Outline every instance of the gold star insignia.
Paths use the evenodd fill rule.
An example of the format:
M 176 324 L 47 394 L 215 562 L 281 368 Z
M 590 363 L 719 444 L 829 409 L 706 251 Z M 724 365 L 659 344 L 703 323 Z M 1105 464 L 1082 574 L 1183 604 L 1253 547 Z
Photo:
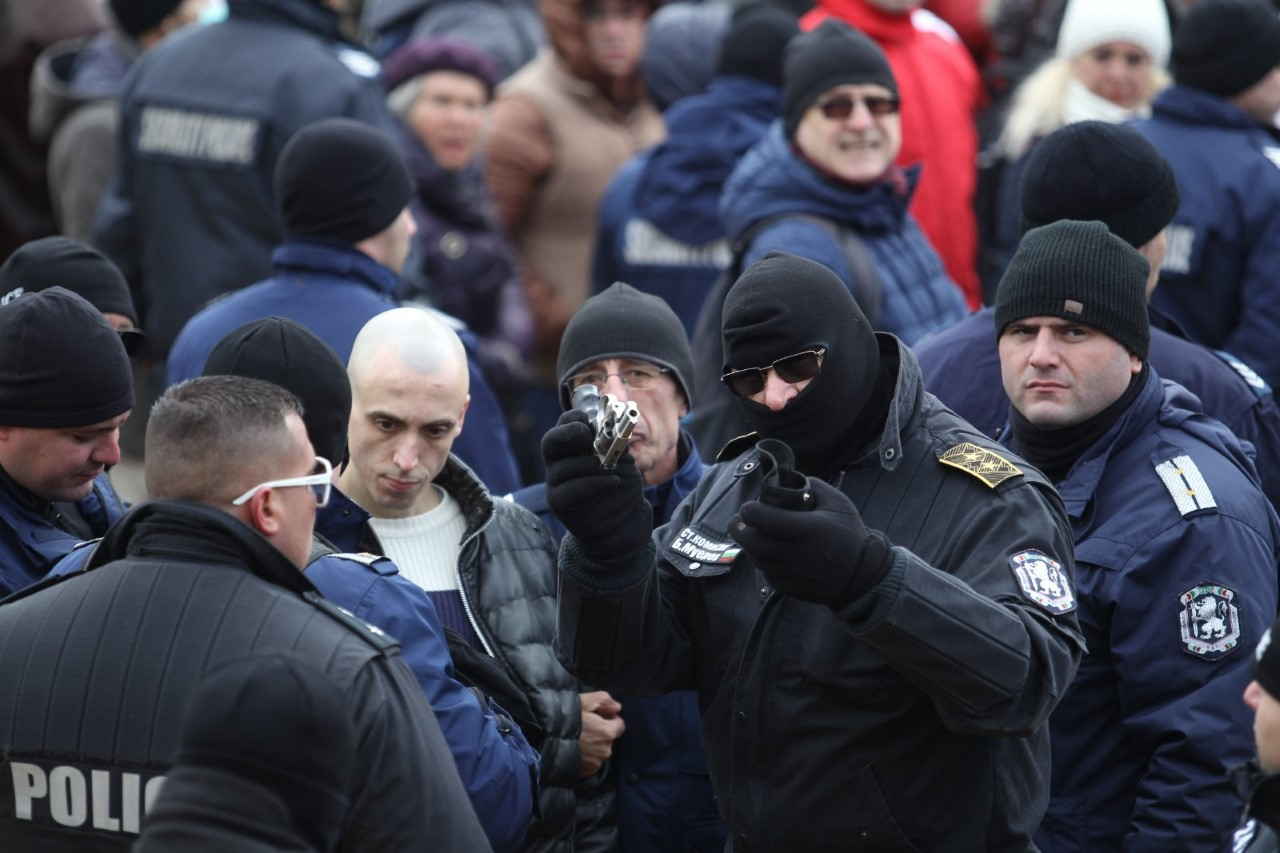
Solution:
M 966 472 L 974 476 L 991 488 L 995 488 L 1006 480 L 1023 475 L 1022 470 L 994 451 L 968 442 L 951 447 L 938 458 L 941 463 Z

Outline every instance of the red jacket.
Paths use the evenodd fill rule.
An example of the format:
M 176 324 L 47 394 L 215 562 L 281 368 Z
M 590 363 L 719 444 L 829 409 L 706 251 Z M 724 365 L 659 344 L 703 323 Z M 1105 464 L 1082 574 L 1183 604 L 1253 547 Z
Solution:
M 974 116 L 983 99 L 979 74 L 965 46 L 953 37 L 914 26 L 911 14 L 882 12 L 862 0 L 818 0 L 818 5 L 800 20 L 802 30 L 812 30 L 829 16 L 845 21 L 875 40 L 885 52 L 896 79 L 902 101 L 901 117 L 903 144 L 897 160 L 900 165 L 923 163 L 923 173 L 910 209 L 943 261 L 949 275 L 963 290 L 972 309 L 981 305 L 981 289 L 976 270 L 977 227 L 973 204 L 977 175 L 978 140 Z

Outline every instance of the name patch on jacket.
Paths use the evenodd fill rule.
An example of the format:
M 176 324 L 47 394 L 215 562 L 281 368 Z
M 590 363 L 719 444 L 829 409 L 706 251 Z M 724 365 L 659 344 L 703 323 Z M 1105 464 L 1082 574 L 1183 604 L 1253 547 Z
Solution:
M 942 464 L 964 471 L 977 478 L 991 488 L 995 488 L 1005 481 L 1023 474 L 1022 470 L 994 451 L 974 444 L 966 442 L 952 447 L 938 457 Z
M 59 763 L 11 760 L 0 766 L 0 824 L 8 820 L 25 821 L 51 827 L 134 834 L 139 833 L 143 818 L 152 805 L 165 780 L 165 776 L 153 771 L 125 771 L 119 768 L 97 767 L 76 763 Z
M 1155 469 L 1171 495 L 1181 515 L 1185 516 L 1197 511 L 1216 507 L 1216 502 L 1205 480 L 1190 456 L 1182 455 L 1157 465 Z
M 1056 616 L 1076 610 L 1077 603 L 1068 576 L 1062 569 L 1061 564 L 1038 550 L 1028 550 L 1013 555 L 1008 562 L 1025 597 Z
M 669 559 L 682 568 L 682 572 L 690 576 L 721 574 L 732 564 L 740 552 L 740 547 L 734 540 L 720 536 L 711 536 L 694 529 L 690 526 L 686 526 L 679 530 L 666 547 Z
M 154 106 L 148 106 L 142 110 L 137 147 L 139 153 L 165 155 L 183 159 L 233 165 L 248 165 L 256 161 L 260 124 L 256 119 L 229 115 L 205 113 Z
M 1203 581 L 1178 597 L 1181 608 L 1179 616 L 1182 647 L 1188 653 L 1206 660 L 1217 660 L 1239 647 L 1241 632 L 1236 591 L 1212 581 Z

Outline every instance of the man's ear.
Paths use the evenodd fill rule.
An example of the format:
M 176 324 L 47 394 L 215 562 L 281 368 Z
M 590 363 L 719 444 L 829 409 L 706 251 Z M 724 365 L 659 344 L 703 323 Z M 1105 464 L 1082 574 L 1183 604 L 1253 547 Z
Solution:
M 266 488 L 258 491 L 244 507 L 248 510 L 246 522 L 258 532 L 269 540 L 279 533 L 282 525 L 279 509 L 279 500 L 274 489 Z
M 464 400 L 459 416 L 456 428 L 459 434 L 463 427 L 467 410 L 468 410 L 471 399 L 469 393 Z

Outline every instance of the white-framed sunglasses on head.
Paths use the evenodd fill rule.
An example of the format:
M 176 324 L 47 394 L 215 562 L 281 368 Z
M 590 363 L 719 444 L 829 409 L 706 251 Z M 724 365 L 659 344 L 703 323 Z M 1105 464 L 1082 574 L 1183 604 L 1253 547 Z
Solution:
M 332 481 L 332 466 L 328 460 L 316 455 L 313 474 L 299 477 L 268 481 L 256 485 L 231 502 L 236 507 L 248 502 L 258 491 L 268 488 L 281 488 L 303 486 L 309 487 L 315 497 L 318 507 L 326 506 L 330 496 Z

